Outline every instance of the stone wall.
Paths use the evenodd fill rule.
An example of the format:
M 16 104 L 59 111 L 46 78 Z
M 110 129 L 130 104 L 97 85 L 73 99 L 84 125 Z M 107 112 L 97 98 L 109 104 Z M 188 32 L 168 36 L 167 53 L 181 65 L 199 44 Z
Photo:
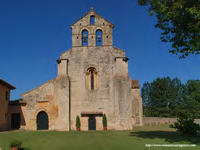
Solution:
M 76 116 L 81 116 L 81 130 L 88 130 L 88 117 L 82 117 L 83 112 L 93 115 L 93 113 L 106 114 L 108 122 L 108 129 L 123 130 L 131 129 L 134 124 L 142 125 L 142 103 L 140 95 L 139 88 L 135 89 L 132 89 L 132 81 L 128 74 L 128 62 L 124 51 L 112 46 L 99 46 L 97 47 L 73 47 L 61 55 L 58 61 L 58 75 L 56 79 L 49 81 L 27 93 L 23 94 L 23 99 L 28 105 L 22 110 L 24 114 L 26 124 L 25 129 L 32 130 L 36 130 L 36 120 L 38 112 L 45 111 L 49 117 L 49 130 L 69 130 L 69 128 L 76 131 Z M 88 69 L 95 68 L 95 74 L 94 78 L 95 88 L 91 90 L 88 84 Z M 103 130 L 102 120 L 102 116 L 96 116 L 96 130 Z
M 103 130 L 102 121 L 102 114 L 106 114 L 108 122 L 108 129 L 123 130 L 128 129 L 132 129 L 132 126 L 136 124 L 142 125 L 142 102 L 139 90 L 139 88 L 132 88 L 132 81 L 128 73 L 128 60 L 123 50 L 114 47 L 112 43 L 112 32 L 114 25 L 97 14 L 92 10 L 71 26 L 72 30 L 72 48 L 62 54 L 61 55 L 58 61 L 58 75 L 56 79 L 52 80 L 29 92 L 23 94 L 23 99 L 27 102 L 27 106 L 22 110 L 25 116 L 25 120 L 26 124 L 25 129 L 34 130 L 36 129 L 36 118 L 39 111 L 45 111 L 49 116 L 49 130 L 63 130 L 76 129 L 76 117 L 81 116 L 81 130 L 88 130 L 88 126 L 89 118 L 96 116 L 96 130 Z M 82 46 L 82 31 L 87 29 L 88 33 L 88 46 Z M 102 45 L 96 45 L 96 37 L 97 39 L 96 31 L 100 29 L 103 31 Z M 90 24 L 90 17 L 95 14 L 95 24 Z M 92 74 L 90 71 L 91 69 L 95 71 Z M 81 115 L 85 112 L 86 116 Z
M 88 44 L 90 44 L 87 46 L 95 46 L 96 44 L 96 32 L 99 28 L 100 29 L 103 31 L 103 41 L 104 45 L 108 46 L 112 46 L 112 41 L 113 43 L 112 36 L 112 30 L 114 26 L 109 22 L 97 14 L 93 11 L 90 11 L 88 14 L 81 18 L 81 19 L 71 26 L 72 30 L 72 46 L 75 47 L 79 46 L 78 47 L 82 45 L 82 36 L 81 34 L 84 29 L 87 29 L 85 30 L 89 31 L 88 40 L 89 40 Z M 95 15 L 95 25 L 90 25 L 90 16 L 93 16 L 91 15 Z
M 167 124 L 171 124 L 177 121 L 177 118 L 171 118 L 157 117 L 143 117 L 143 121 L 144 125 L 152 125 Z M 195 119 L 195 122 L 199 124 L 200 124 L 200 119 Z
M 143 123 L 146 125 L 154 125 L 165 124 L 169 124 L 173 123 L 178 119 L 174 118 L 170 118 L 158 117 L 143 117 Z
M 133 106 L 132 112 L 133 110 L 133 116 L 135 119 L 135 125 L 140 126 L 144 125 L 143 124 L 143 116 L 142 118 L 143 114 L 143 109 L 142 102 L 142 98 L 140 94 L 140 90 L 139 87 L 132 87 L 133 102 L 132 106 Z
M 128 62 L 123 60 L 125 53 L 121 50 L 108 46 L 101 46 L 99 47 L 74 47 L 68 51 L 62 54 L 60 58 L 61 61 L 58 67 L 59 69 L 58 75 L 62 74 L 65 72 L 69 75 L 71 83 L 71 125 L 73 130 L 76 130 L 75 123 L 75 119 L 77 115 L 80 116 L 82 112 L 86 112 L 91 113 L 95 112 L 104 113 L 107 115 L 108 123 L 108 129 L 131 129 L 133 124 L 133 115 L 132 106 L 133 96 L 131 92 L 131 80 L 128 75 Z M 95 68 L 97 77 L 95 81 L 98 86 L 93 90 L 89 89 L 87 85 L 87 70 L 92 67 Z M 88 130 L 88 123 L 86 117 L 81 118 L 82 124 L 82 130 Z M 96 118 L 97 126 L 97 130 L 102 130 L 102 120 L 101 116 Z M 67 71 L 63 71 L 66 67 L 68 71 Z M 68 62 L 68 65 L 64 64 Z
M 49 130 L 69 130 L 69 80 L 67 76 L 61 76 L 63 77 L 58 77 L 53 80 L 51 80 L 39 87 L 34 89 L 33 90 L 22 95 L 23 97 L 24 102 L 26 102 L 26 106 L 21 108 L 24 115 L 25 120 L 25 124 L 24 128 L 22 125 L 22 128 L 29 130 L 36 130 L 37 128 L 37 123 L 36 125 L 37 119 L 37 114 L 42 111 L 46 112 L 48 116 L 49 120 Z

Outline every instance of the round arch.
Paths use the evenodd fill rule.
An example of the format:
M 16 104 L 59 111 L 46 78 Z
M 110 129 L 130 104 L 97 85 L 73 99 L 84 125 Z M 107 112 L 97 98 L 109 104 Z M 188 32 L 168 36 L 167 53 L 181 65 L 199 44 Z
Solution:
M 89 32 L 87 29 L 83 29 L 81 33 L 82 39 L 82 46 L 88 46 Z
M 49 128 L 49 119 L 48 115 L 45 111 L 42 111 L 38 112 L 36 119 L 37 129 L 38 130 L 48 130 Z
M 84 26 L 85 27 L 83 27 L 79 30 L 79 34 L 83 34 L 81 33 L 85 30 L 87 30 L 89 34 L 91 34 L 91 30 L 88 29 L 90 28 L 88 28 Z
M 97 29 L 95 33 L 96 35 L 96 46 L 102 46 L 103 44 L 103 30 L 101 29 Z
M 98 66 L 94 64 L 90 64 L 88 65 L 84 68 L 84 72 L 87 73 L 89 68 L 95 68 L 97 73 L 98 71 L 99 73 Z
M 86 77 L 85 75 L 86 79 L 85 77 L 86 81 L 86 88 L 91 91 L 92 90 L 93 91 L 97 89 L 98 87 L 98 83 L 99 85 L 98 80 L 98 73 L 96 68 L 92 66 L 91 66 L 87 68 L 86 73 Z
M 93 15 L 91 15 L 90 18 L 90 25 L 94 25 L 96 20 L 95 16 Z

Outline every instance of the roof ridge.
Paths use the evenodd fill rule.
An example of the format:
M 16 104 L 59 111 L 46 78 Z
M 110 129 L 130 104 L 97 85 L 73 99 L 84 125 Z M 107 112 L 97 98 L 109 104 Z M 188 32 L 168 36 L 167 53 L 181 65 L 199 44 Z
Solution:
M 17 88 L 15 87 L 9 83 L 2 79 L 0 79 L 0 84 L 4 85 L 13 90 Z

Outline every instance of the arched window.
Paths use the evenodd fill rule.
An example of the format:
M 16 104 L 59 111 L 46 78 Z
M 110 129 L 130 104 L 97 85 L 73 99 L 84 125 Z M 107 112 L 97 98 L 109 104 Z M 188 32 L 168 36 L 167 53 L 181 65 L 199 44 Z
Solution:
M 94 81 L 95 83 L 94 78 L 95 68 L 91 68 L 88 70 L 90 74 L 90 89 L 93 90 L 94 90 L 94 83 L 95 85 Z
M 93 15 L 91 16 L 90 17 L 90 25 L 94 25 L 95 23 L 95 16 Z
M 103 34 L 102 30 L 98 29 L 96 32 L 96 46 L 102 46 L 103 44 Z
M 82 46 L 88 46 L 88 32 L 85 28 L 82 32 Z
M 97 72 L 95 68 L 91 67 L 87 70 L 86 76 L 86 80 L 87 88 L 91 90 L 93 90 L 97 88 Z

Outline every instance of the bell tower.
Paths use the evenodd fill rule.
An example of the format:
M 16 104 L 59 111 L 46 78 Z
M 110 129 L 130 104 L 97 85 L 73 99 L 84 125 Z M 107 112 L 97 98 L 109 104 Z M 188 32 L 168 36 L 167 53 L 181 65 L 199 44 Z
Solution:
M 92 7 L 89 12 L 87 12 L 85 16 L 84 16 L 71 26 L 72 30 L 72 47 L 87 47 L 106 46 L 112 46 L 113 44 L 113 39 L 112 34 L 114 26 L 114 25 L 96 13 Z

